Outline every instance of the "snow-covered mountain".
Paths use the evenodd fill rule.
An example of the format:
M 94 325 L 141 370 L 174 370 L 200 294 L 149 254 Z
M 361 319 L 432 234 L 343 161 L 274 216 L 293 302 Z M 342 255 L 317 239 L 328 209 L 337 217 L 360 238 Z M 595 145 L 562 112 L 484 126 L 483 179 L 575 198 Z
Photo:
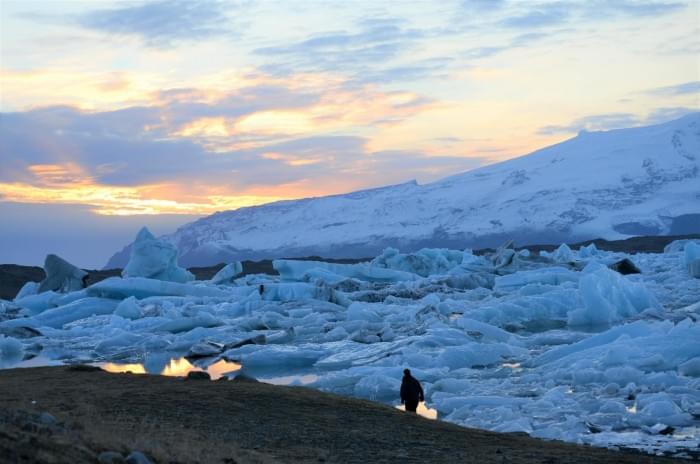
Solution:
M 619 239 L 634 235 L 656 235 L 700 232 L 700 112 L 676 120 L 653 126 L 598 132 L 583 132 L 571 139 L 521 157 L 456 175 L 423 186 L 413 182 L 339 195 L 279 202 L 217 213 L 183 226 L 165 237 L 180 249 L 180 263 L 187 266 L 206 265 L 235 260 L 316 255 L 328 257 L 356 257 L 377 255 L 387 245 L 409 251 L 424 247 L 490 247 L 512 237 L 520 245 L 582 240 L 593 238 Z M 110 258 L 107 267 L 123 267 L 128 260 L 128 247 Z

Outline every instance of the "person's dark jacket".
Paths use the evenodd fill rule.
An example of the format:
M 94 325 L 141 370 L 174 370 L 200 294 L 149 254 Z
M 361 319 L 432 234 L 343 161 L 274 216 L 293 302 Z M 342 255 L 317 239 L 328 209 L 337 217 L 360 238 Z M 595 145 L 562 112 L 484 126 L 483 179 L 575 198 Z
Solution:
M 424 401 L 424 393 L 422 388 L 418 380 L 413 377 L 409 375 L 408 376 L 404 375 L 401 386 L 400 393 L 402 402 L 415 402 Z

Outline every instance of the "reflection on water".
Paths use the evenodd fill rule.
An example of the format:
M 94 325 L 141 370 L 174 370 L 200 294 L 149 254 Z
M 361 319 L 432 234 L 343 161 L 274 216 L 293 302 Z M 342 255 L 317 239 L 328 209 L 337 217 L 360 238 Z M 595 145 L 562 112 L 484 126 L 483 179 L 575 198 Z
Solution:
M 421 416 L 429 419 L 436 420 L 438 416 L 437 410 L 429 408 L 425 405 L 425 402 L 420 402 L 417 408 L 417 414 Z M 400 410 L 405 411 L 405 405 L 399 405 L 395 407 Z
M 129 364 L 109 363 L 97 363 L 103 370 L 113 373 L 121 373 L 130 372 L 136 374 L 142 374 L 151 373 L 168 376 L 182 377 L 193 371 L 206 371 L 210 376 L 212 380 L 216 380 L 220 378 L 225 374 L 239 370 L 242 365 L 224 360 L 220 360 L 203 368 L 198 367 L 189 362 L 186 358 L 175 358 L 169 360 L 161 369 L 154 371 L 150 369 L 147 370 L 144 364 L 136 363 Z

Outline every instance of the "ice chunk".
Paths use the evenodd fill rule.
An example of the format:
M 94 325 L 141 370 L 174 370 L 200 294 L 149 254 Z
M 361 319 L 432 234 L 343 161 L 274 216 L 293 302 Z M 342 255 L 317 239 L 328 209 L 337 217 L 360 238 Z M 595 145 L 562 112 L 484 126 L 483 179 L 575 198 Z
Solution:
M 659 309 L 660 305 L 654 296 L 643 283 L 632 282 L 625 277 L 605 267 L 600 267 L 596 270 L 585 273 L 578 283 L 583 307 L 569 313 L 568 322 L 570 326 L 608 326 L 613 323 L 637 314 L 647 309 Z
M 48 291 L 40 294 L 30 295 L 19 298 L 14 301 L 14 303 L 23 308 L 28 309 L 31 314 L 37 314 L 49 308 L 55 307 L 59 294 L 52 291 Z
M 397 378 L 379 374 L 374 374 L 362 378 L 354 387 L 354 395 L 358 397 L 365 398 L 376 401 L 390 401 L 394 399 L 398 396 L 401 386 L 401 381 Z
M 686 239 L 680 240 L 675 240 L 670 243 L 664 247 L 664 254 L 683 252 L 686 245 L 691 242 L 700 245 L 700 240 Z
M 166 332 L 177 333 L 186 332 L 198 327 L 215 327 L 221 325 L 221 321 L 219 320 L 211 314 L 206 312 L 199 312 L 201 313 L 193 317 L 180 317 L 156 326 L 153 330 L 155 332 Z
M 71 264 L 54 254 L 50 254 L 45 257 L 44 270 L 47 276 L 39 285 L 36 293 L 42 293 L 48 291 L 55 291 L 61 293 L 70 292 L 84 288 L 88 273 Z
M 240 274 L 243 270 L 242 265 L 240 261 L 235 261 L 235 262 L 228 264 L 218 271 L 215 275 L 211 280 L 212 283 L 217 284 L 222 284 L 231 283 L 236 276 Z
M 230 297 L 235 295 L 246 296 L 257 291 L 255 287 L 218 288 L 157 280 L 139 277 L 127 278 L 112 277 L 99 282 L 87 288 L 87 295 L 107 298 L 122 299 L 133 296 L 139 299 L 156 296 L 175 296 L 214 297 Z
M 371 261 L 372 266 L 403 271 L 419 275 L 423 277 L 438 274 L 444 274 L 462 263 L 464 259 L 464 253 L 459 251 L 444 249 L 422 249 L 414 253 L 407 254 L 403 254 L 394 248 L 386 248 L 382 253 Z
M 135 297 L 132 296 L 119 303 L 117 307 L 114 312 L 114 314 L 127 319 L 137 319 L 142 316 L 141 310 L 139 306 Z
M 566 263 L 575 261 L 574 255 L 571 249 L 566 243 L 562 243 L 552 254 L 551 257 L 555 262 L 562 263 Z
M 165 241 L 156 239 L 145 226 L 139 232 L 132 246 L 131 254 L 129 262 L 122 272 L 123 277 L 144 277 L 159 280 L 182 283 L 194 280 L 194 276 L 188 271 L 177 265 L 178 251 L 174 245 Z
M 11 327 L 25 326 L 34 328 L 45 327 L 61 328 L 68 323 L 95 315 L 112 314 L 118 303 L 112 300 L 101 298 L 84 298 L 68 304 L 51 309 L 46 310 L 39 314 L 28 318 L 15 319 L 2 322 L 0 326 Z
M 503 276 L 496 277 L 494 289 L 501 291 L 510 291 L 531 284 L 538 284 L 559 285 L 565 282 L 577 282 L 580 277 L 580 273 L 561 267 L 551 267 L 532 270 L 520 271 Z
M 15 297 L 14 302 L 28 296 L 35 295 L 37 294 L 40 283 L 38 282 L 29 281 L 24 284 Z
M 685 245 L 684 252 L 684 262 L 688 270 L 688 272 L 691 276 L 696 278 L 700 278 L 700 244 L 693 242 L 689 242 Z
M 273 268 L 278 271 L 282 280 L 293 281 L 301 281 L 306 280 L 306 275 L 309 270 L 321 269 L 337 275 L 372 282 L 389 282 L 412 281 L 420 279 L 420 276 L 412 273 L 373 266 L 369 263 L 347 264 L 340 264 L 312 261 L 286 260 L 273 260 Z
M 696 377 L 700 377 L 700 357 L 695 357 L 679 365 L 678 368 L 679 373 L 686 376 Z
M 0 368 L 5 368 L 10 367 L 20 362 L 23 358 L 24 352 L 21 342 L 13 338 L 0 335 Z
M 500 363 L 505 359 L 524 354 L 525 350 L 514 347 L 501 343 L 484 344 L 480 343 L 473 343 L 465 346 L 460 346 L 448 347 L 436 358 L 436 365 L 448 367 L 453 370 L 465 367 L 486 366 Z
M 590 245 L 580 247 L 578 253 L 580 258 L 590 258 L 598 255 L 600 253 L 599 252 L 595 244 L 595 243 L 588 244 Z

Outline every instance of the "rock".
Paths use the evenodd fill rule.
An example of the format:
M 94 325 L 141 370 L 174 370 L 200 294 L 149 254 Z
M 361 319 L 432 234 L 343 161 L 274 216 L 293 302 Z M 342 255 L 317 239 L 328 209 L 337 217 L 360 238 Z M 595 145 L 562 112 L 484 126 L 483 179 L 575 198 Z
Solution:
M 129 262 L 122 272 L 122 277 L 141 277 L 172 282 L 183 283 L 194 280 L 194 275 L 185 269 L 179 267 L 177 263 L 178 251 L 174 245 L 166 241 L 156 239 L 145 226 L 139 232 L 133 244 Z
M 126 458 L 126 463 L 131 464 L 152 464 L 152 461 L 147 458 L 144 454 L 138 451 L 132 451 Z
M 636 274 L 640 274 L 641 270 L 630 260 L 627 257 L 621 260 L 609 265 L 608 267 L 613 270 L 623 275 Z
M 212 283 L 217 284 L 222 284 L 231 283 L 234 278 L 238 275 L 242 273 L 242 265 L 240 261 L 236 261 L 225 266 L 217 272 L 211 280 Z
M 127 462 L 121 453 L 114 451 L 104 451 L 98 455 L 98 462 L 101 464 L 121 464 Z
M 102 371 L 101 367 L 85 364 L 73 364 L 68 367 L 69 372 L 70 371 L 81 372 L 93 372 Z
M 189 371 L 186 377 L 189 380 L 211 380 L 211 379 L 210 375 L 206 372 L 202 371 Z
M 38 285 L 37 293 L 41 293 L 49 291 L 53 291 L 65 293 L 79 290 L 85 287 L 88 274 L 84 271 L 71 264 L 54 254 L 50 254 L 45 257 L 44 270 L 47 277 Z

